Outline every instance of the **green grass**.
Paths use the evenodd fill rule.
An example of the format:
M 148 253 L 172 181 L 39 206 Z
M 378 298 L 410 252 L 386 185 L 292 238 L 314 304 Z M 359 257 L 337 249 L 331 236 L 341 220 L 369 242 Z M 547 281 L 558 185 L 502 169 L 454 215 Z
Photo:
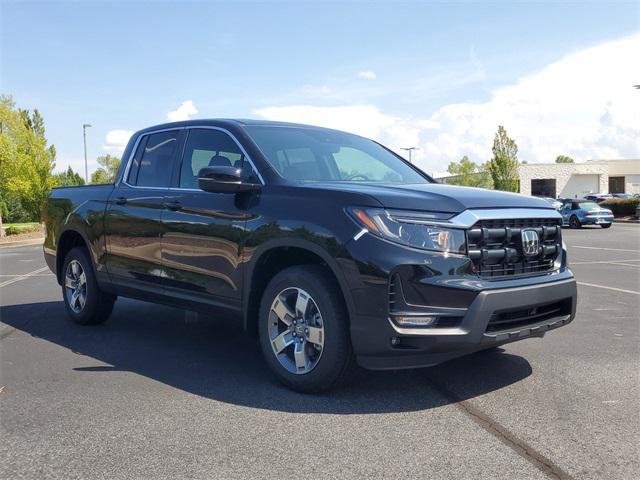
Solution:
M 16 228 L 31 227 L 37 226 L 40 224 L 37 222 L 27 222 L 25 223 L 3 223 L 3 227 L 18 227 Z
M 40 229 L 40 224 L 36 222 L 29 222 L 25 223 L 7 223 L 2 225 L 5 230 L 6 236 L 19 234 L 23 233 L 27 233 L 36 231 Z

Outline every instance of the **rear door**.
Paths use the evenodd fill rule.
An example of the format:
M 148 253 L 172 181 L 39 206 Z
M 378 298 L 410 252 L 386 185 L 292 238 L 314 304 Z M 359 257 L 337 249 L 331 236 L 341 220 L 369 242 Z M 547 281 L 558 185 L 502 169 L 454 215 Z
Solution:
M 208 166 L 234 166 L 244 170 L 247 177 L 253 176 L 253 171 L 240 144 L 226 132 L 216 128 L 192 128 L 187 131 L 183 155 L 174 175 L 174 185 L 166 199 L 167 208 L 162 216 L 162 226 L 164 233 L 162 248 L 162 261 L 164 272 L 163 284 L 167 294 L 186 300 L 217 304 L 235 309 L 240 308 L 242 271 L 241 251 L 245 235 L 245 226 L 248 216 L 247 210 L 250 194 L 216 193 L 204 192 L 198 188 L 197 177 L 201 168 Z
M 147 290 L 161 289 L 162 267 L 161 245 L 164 228 L 162 222 L 162 214 L 165 207 L 165 200 L 172 178 L 172 172 L 184 131 L 177 129 L 148 134 L 141 136 L 129 164 L 126 168 L 123 179 L 114 191 L 109 201 L 105 221 L 107 240 L 107 267 L 115 285 Z

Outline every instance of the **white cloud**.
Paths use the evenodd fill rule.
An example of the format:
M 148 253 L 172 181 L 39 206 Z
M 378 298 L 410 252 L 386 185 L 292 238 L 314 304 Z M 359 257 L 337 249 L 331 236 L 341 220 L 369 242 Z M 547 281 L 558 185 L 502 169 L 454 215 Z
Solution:
M 490 158 L 492 141 L 498 125 L 503 125 L 518 145 L 520 159 L 530 162 L 552 162 L 559 153 L 569 155 L 580 161 L 597 158 L 640 158 L 640 92 L 632 86 L 640 82 L 640 62 L 632 61 L 640 50 L 640 33 L 620 40 L 609 42 L 573 53 L 518 81 L 512 85 L 494 90 L 489 100 L 482 103 L 460 103 L 446 105 L 420 119 L 407 115 L 390 115 L 373 104 L 332 106 L 300 105 L 276 106 L 253 111 L 263 118 L 312 124 L 346 130 L 379 140 L 392 148 L 417 146 L 421 149 L 414 153 L 414 159 L 427 171 L 444 171 L 449 162 L 467 155 L 474 161 L 483 162 Z
M 414 121 L 382 113 L 377 107 L 370 105 L 358 105 L 333 107 L 305 105 L 293 105 L 280 107 L 270 107 L 254 110 L 253 113 L 265 119 L 309 124 L 343 130 L 370 138 L 374 138 L 397 150 L 401 147 L 414 146 L 419 142 L 420 123 Z
M 167 119 L 172 122 L 177 121 L 188 120 L 194 115 L 198 113 L 198 112 L 192 100 L 188 100 L 183 102 L 176 110 L 168 112 L 167 115 Z
M 132 135 L 134 131 L 118 129 L 116 130 L 112 130 L 108 132 L 105 137 L 105 142 L 103 145 L 103 149 L 109 153 L 117 154 L 121 154 L 124 150 L 126 146 L 128 141 Z
M 370 80 L 374 80 L 378 77 L 374 71 L 366 70 L 365 71 L 361 71 L 358 73 L 358 77 L 363 79 Z
M 519 145 L 520 159 L 532 162 L 552 162 L 558 154 L 567 154 L 581 160 L 596 158 L 627 158 L 640 156 L 640 93 L 631 87 L 640 77 L 640 63 L 631 61 L 640 49 L 640 34 L 617 41 L 610 42 L 569 55 L 510 86 L 496 90 L 489 101 L 481 104 L 453 104 L 442 107 L 430 118 L 441 126 L 425 139 L 428 157 L 456 159 L 467 153 L 480 160 L 486 159 L 498 124 L 502 124 Z

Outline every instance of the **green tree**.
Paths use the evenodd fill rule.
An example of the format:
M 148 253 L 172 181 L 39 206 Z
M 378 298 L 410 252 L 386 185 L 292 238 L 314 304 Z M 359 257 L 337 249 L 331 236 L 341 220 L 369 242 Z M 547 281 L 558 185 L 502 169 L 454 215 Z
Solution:
M 37 221 L 41 219 L 42 211 L 45 201 L 54 182 L 52 172 L 55 165 L 55 148 L 46 141 L 43 117 L 37 109 L 32 112 L 28 110 L 16 108 L 15 103 L 11 97 L 2 95 L 0 99 L 0 196 L 7 205 L 20 205 L 19 210 L 27 211 L 28 220 Z M 12 208 L 8 208 L 10 215 Z
M 120 158 L 107 154 L 97 158 L 98 164 L 102 166 L 92 173 L 90 183 L 95 184 L 106 184 L 115 182 L 115 177 L 120 164 Z
M 493 158 L 487 163 L 487 168 L 493 180 L 494 188 L 505 191 L 518 192 L 518 162 L 517 155 L 518 149 L 514 140 L 509 137 L 504 127 L 500 125 L 495 136 L 492 150 L 493 154 Z
M 555 163 L 575 163 L 573 158 L 570 157 L 565 155 L 558 155 L 556 158 Z
M 455 185 L 459 185 L 477 187 L 488 188 L 492 187 L 491 179 L 490 175 L 486 172 L 484 165 L 478 165 L 470 160 L 466 155 L 458 162 L 451 162 L 448 167 L 448 172 L 457 177 L 448 180 L 447 183 Z
M 67 170 L 61 173 L 54 175 L 55 186 L 65 187 L 68 186 L 77 186 L 85 184 L 85 180 L 76 172 L 69 166 Z

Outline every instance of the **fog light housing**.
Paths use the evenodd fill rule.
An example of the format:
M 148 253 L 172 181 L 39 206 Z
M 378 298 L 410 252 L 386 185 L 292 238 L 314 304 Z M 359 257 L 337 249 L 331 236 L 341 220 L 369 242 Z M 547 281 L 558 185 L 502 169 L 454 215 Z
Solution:
M 433 326 L 436 322 L 438 318 L 437 316 L 415 315 L 392 315 L 392 319 L 398 326 L 403 327 L 428 327 Z

